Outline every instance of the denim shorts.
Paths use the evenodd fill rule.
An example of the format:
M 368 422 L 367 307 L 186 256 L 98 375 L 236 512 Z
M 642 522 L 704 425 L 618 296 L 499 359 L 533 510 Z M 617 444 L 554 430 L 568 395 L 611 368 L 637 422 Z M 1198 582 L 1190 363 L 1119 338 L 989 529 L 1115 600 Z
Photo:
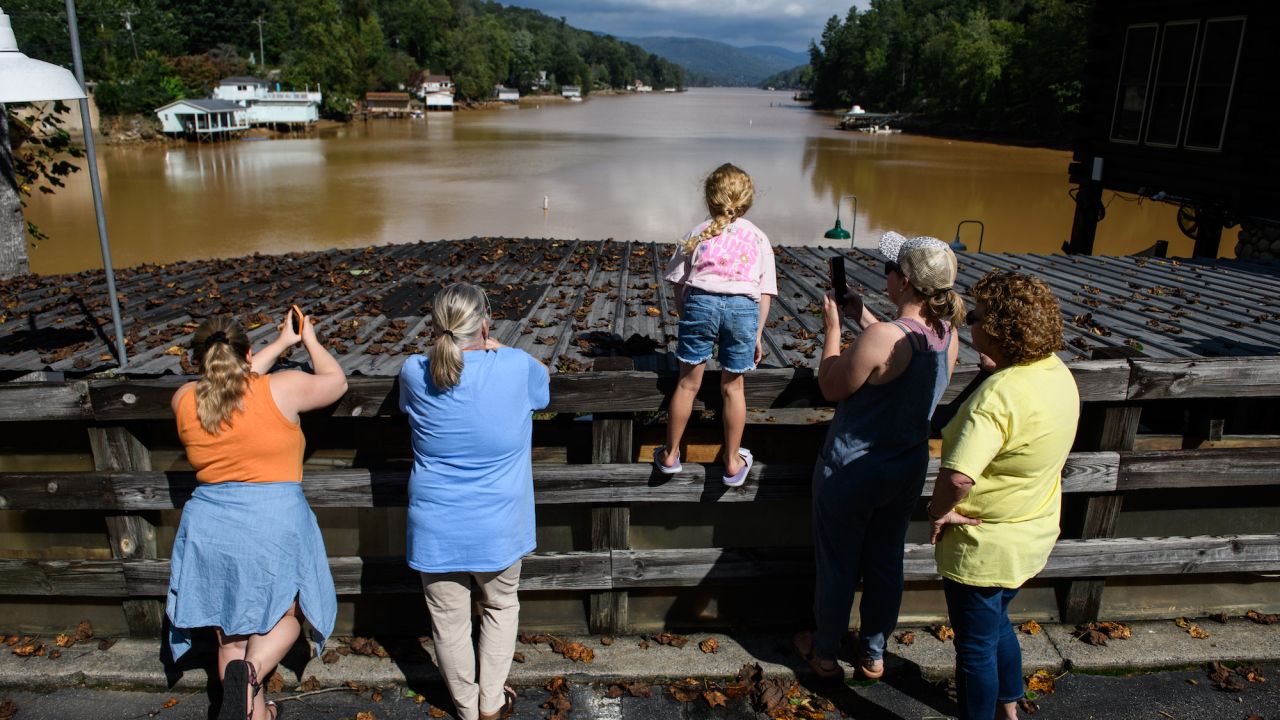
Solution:
M 679 321 L 679 335 L 676 356 L 680 362 L 695 365 L 705 362 L 713 354 L 713 345 L 719 345 L 718 361 L 725 371 L 742 373 L 755 368 L 754 356 L 759 319 L 759 304 L 748 296 L 712 294 L 692 288 L 683 303 L 683 312 Z

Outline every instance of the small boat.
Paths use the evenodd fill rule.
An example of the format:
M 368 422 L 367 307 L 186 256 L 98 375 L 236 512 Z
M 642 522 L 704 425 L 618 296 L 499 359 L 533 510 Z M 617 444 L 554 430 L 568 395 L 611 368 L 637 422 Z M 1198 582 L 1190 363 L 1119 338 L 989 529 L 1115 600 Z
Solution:
M 662 92 L 669 93 L 676 93 L 677 89 L 674 87 L 665 87 Z

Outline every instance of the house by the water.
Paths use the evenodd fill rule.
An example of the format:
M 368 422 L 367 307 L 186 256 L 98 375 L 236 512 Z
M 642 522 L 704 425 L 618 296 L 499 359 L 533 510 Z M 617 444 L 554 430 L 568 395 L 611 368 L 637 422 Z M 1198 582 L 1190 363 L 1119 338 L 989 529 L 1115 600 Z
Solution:
M 566 85 L 562 87 L 562 96 L 566 98 L 572 99 L 576 98 L 581 99 L 582 95 L 580 86 Z
M 168 135 L 185 137 L 199 141 L 212 141 L 236 138 L 249 129 L 248 110 L 234 101 L 218 99 L 182 99 L 170 103 L 159 108 L 155 111 L 162 124 L 162 131 Z
M 414 94 L 423 101 L 427 111 L 436 110 L 452 111 L 454 107 L 454 98 L 455 90 L 451 77 L 447 75 L 434 75 L 427 72 L 420 74 L 412 87 Z
M 248 123 L 253 126 L 305 126 L 318 121 L 322 95 L 319 87 L 313 92 L 309 87 L 302 91 L 281 91 L 277 82 L 275 91 L 271 89 L 271 84 L 258 78 L 249 76 L 234 76 L 223 79 L 213 91 L 213 98 L 234 102 L 246 108 Z
M 410 95 L 405 92 L 367 92 L 364 103 L 366 113 L 372 117 L 406 117 L 411 114 Z
M 495 99 L 500 102 L 517 103 L 520 97 L 519 91 L 513 88 L 509 88 L 501 85 L 496 85 L 494 93 Z

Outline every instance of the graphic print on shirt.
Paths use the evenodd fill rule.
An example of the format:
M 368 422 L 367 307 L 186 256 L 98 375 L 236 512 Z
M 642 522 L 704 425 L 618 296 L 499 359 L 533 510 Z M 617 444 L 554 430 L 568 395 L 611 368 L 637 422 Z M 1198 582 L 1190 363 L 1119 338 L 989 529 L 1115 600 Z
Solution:
M 746 229 L 731 225 L 719 235 L 700 244 L 696 250 L 692 265 L 697 273 L 713 273 L 730 281 L 751 282 L 755 279 L 751 274 L 759 256 L 759 248 L 755 235 Z

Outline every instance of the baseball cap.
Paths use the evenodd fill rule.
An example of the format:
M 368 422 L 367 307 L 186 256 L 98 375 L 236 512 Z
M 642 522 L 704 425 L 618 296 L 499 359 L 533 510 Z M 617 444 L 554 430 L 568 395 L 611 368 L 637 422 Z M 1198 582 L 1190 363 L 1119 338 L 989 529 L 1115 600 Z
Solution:
M 921 293 L 929 296 L 953 288 L 957 274 L 957 260 L 951 248 L 944 242 L 934 237 L 922 236 L 909 239 L 893 230 L 882 235 L 878 249 L 888 260 L 897 264 L 910 284 Z

